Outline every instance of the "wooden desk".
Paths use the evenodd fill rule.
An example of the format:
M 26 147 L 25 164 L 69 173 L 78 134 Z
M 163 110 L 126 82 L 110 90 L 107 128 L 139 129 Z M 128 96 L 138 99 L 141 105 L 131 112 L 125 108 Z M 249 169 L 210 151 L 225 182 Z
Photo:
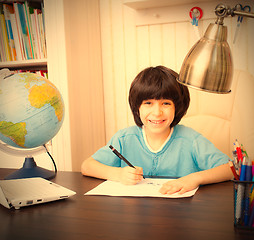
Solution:
M 193 198 L 177 199 L 149 198 L 115 197 L 99 196 L 83 196 L 84 193 L 98 185 L 102 180 L 82 176 L 81 173 L 67 172 L 59 172 L 53 181 L 77 192 L 76 195 L 68 199 L 30 207 L 24 207 L 19 210 L 9 209 L 0 206 L 0 240 L 41 240 L 74 240 L 78 239 L 87 240 L 106 239 L 115 240 L 142 240 L 140 239 L 173 240 L 211 240 L 254 239 L 254 231 L 234 229 L 233 222 L 233 184 L 229 182 L 209 185 L 201 187 Z M 2 178 L 13 170 L 0 169 L 0 178 Z

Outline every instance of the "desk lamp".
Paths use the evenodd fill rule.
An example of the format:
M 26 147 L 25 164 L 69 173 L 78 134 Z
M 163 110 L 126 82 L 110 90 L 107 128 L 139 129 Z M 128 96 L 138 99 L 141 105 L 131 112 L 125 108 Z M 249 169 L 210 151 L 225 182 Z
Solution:
M 230 89 L 233 75 L 233 66 L 230 48 L 227 42 L 227 27 L 223 25 L 224 18 L 230 15 L 233 17 L 234 15 L 250 17 L 254 18 L 254 13 L 242 11 L 242 7 L 239 3 L 232 9 L 223 4 L 218 4 L 215 9 L 215 13 L 217 16 L 216 22 L 209 25 L 204 35 L 191 49 L 185 58 L 180 71 L 178 81 L 183 84 L 204 91 L 215 93 L 228 93 L 232 91 Z M 238 10 L 240 6 L 241 10 Z

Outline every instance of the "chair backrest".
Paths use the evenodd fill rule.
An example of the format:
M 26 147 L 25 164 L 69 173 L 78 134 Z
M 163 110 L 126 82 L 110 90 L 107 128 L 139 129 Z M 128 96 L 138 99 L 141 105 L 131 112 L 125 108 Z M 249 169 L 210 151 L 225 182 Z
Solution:
M 249 72 L 236 70 L 234 71 L 233 82 L 231 88 L 231 93 L 227 94 L 219 94 L 209 93 L 189 88 L 191 97 L 191 101 L 190 106 L 186 115 L 181 121 L 180 123 L 193 128 L 210 140 L 215 146 L 231 158 L 232 158 L 233 143 L 237 138 L 239 143 L 243 145 L 251 159 L 254 159 L 254 78 Z

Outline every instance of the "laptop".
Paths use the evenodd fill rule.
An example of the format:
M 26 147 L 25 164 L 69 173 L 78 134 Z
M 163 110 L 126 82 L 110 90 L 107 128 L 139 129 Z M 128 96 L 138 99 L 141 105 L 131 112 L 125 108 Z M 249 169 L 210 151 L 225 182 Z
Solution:
M 5 207 L 9 209 L 13 207 L 18 210 L 20 207 L 29 206 L 62 199 L 65 199 L 76 194 L 75 192 L 43 178 L 37 177 L 33 178 L 29 178 L 8 180 L 0 180 L 0 203 Z

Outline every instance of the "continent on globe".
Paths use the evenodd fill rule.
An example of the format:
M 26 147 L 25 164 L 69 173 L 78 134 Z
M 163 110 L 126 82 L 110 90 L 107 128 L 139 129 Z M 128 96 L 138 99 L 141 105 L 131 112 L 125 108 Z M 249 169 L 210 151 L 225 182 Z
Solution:
M 24 122 L 19 123 L 15 124 L 14 124 L 11 122 L 0 121 L 0 132 L 7 137 L 8 137 L 14 142 L 18 145 L 20 146 L 24 146 L 25 140 L 25 135 L 27 134 L 26 127 L 26 123 Z
M 59 121 L 61 121 L 63 117 L 63 113 L 62 109 L 63 109 L 62 101 L 60 101 L 58 100 L 62 98 L 61 97 L 60 93 L 48 82 L 47 84 L 43 84 L 40 86 L 33 86 L 29 91 L 30 93 L 28 98 L 32 106 L 38 108 L 38 109 L 42 107 L 46 104 L 50 104 L 55 110 L 55 113 Z
M 35 148 L 44 144 L 51 140 L 59 131 L 62 125 L 64 117 L 64 103 L 60 93 L 53 83 L 52 83 L 46 78 L 36 74 L 27 72 L 28 73 L 17 73 L 0 79 L 0 140 L 8 145 L 19 148 Z

